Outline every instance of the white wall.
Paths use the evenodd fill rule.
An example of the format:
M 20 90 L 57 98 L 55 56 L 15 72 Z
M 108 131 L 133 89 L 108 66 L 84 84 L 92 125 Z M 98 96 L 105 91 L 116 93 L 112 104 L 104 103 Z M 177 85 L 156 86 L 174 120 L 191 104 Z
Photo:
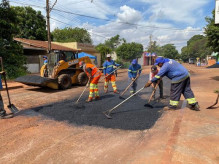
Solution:
M 39 64 L 35 63 L 37 64 L 26 64 L 27 70 L 28 72 L 33 73 L 39 73 L 40 71 Z

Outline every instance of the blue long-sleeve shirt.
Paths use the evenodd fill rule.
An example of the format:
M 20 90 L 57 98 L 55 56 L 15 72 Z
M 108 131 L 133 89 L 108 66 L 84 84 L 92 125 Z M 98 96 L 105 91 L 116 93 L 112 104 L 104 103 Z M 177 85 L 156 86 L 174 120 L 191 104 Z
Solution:
M 168 61 L 164 63 L 157 75 L 151 80 L 151 82 L 155 82 L 160 78 L 166 76 L 173 81 L 171 82 L 173 83 L 178 83 L 184 80 L 188 77 L 189 77 L 189 73 L 187 69 L 184 66 L 172 59 L 169 59 Z
M 141 66 L 142 65 L 137 64 L 133 65 L 133 64 L 129 66 L 128 73 L 128 77 L 131 78 L 136 78 L 138 72 L 139 76 L 141 73 L 141 69 L 142 71 Z
M 114 66 L 120 66 L 120 64 L 116 64 L 115 61 L 112 60 L 108 61 L 108 60 L 104 62 L 103 67 L 103 71 L 104 75 L 109 74 L 115 70 Z M 114 74 L 113 72 L 112 74 Z
M 2 90 L 3 89 L 1 76 L 0 74 L 0 90 Z

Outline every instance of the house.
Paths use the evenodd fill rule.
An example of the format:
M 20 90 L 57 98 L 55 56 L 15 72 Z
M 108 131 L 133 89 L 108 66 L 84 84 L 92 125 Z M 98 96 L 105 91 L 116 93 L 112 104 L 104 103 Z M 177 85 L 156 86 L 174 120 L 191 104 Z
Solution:
M 14 38 L 15 41 L 19 42 L 23 46 L 23 50 L 24 54 L 27 58 L 27 62 L 26 67 L 27 65 L 27 70 L 31 73 L 39 73 L 41 68 L 43 64 L 43 56 L 45 56 L 48 52 L 48 42 L 46 41 L 33 40 L 21 38 Z M 70 48 L 60 45 L 56 44 L 52 42 L 51 45 L 51 51 L 60 50 L 58 51 L 69 52 L 75 52 L 79 51 L 78 49 Z
M 150 65 L 154 65 L 155 61 L 155 60 L 157 56 L 155 53 L 145 52 L 143 52 L 142 57 L 138 59 L 138 63 L 141 65 L 146 66 Z
M 70 48 L 79 50 L 86 53 L 90 54 L 97 57 L 97 66 L 100 67 L 101 67 L 101 54 L 94 48 L 96 47 L 92 45 L 87 43 L 70 42 L 67 43 L 55 42 L 54 42 L 55 44 L 63 46 Z

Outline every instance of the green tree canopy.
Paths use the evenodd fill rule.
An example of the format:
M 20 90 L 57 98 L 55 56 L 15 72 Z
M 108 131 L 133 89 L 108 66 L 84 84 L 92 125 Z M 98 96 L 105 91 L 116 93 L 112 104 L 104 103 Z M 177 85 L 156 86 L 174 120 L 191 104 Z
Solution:
M 47 40 L 46 19 L 45 21 L 45 19 L 43 15 L 42 15 L 40 11 L 37 11 L 30 7 L 22 7 L 16 6 L 18 7 L 12 7 L 12 8 L 17 16 L 18 22 L 18 26 L 17 24 L 18 30 L 18 34 L 16 34 L 16 37 L 24 38 L 28 39 L 39 40 L 43 40 L 43 41 Z
M 213 10 L 212 13 L 213 16 L 211 17 L 206 17 L 206 22 L 208 23 L 206 27 L 205 28 L 205 33 L 207 37 L 207 41 L 208 39 L 207 45 L 215 52 L 219 52 L 219 24 L 215 25 L 217 24 L 214 24 L 215 14 L 215 10 Z
M 22 50 L 22 46 L 18 43 L 14 41 L 13 42 L 13 37 L 17 34 L 18 30 L 17 26 L 18 24 L 18 19 L 17 19 L 15 11 L 11 8 L 10 7 L 9 2 L 6 0 L 2 0 L 2 2 L 0 5 L 0 51 L 0 56 L 3 58 L 4 64 L 5 69 L 9 78 L 15 78 L 19 76 L 23 75 L 26 73 L 26 69 L 24 66 L 26 59 L 23 54 Z
M 161 47 L 161 56 L 163 56 L 167 58 L 173 59 L 177 59 L 179 56 L 179 55 L 178 51 L 177 51 L 175 46 L 172 44 L 167 44 Z
M 146 51 L 148 52 L 155 53 L 158 55 L 161 55 L 161 48 L 158 44 L 157 46 L 157 42 L 155 41 L 154 41 L 148 46 Z
M 116 49 L 117 56 L 121 59 L 125 61 L 129 61 L 133 59 L 135 59 L 141 57 L 141 56 L 143 52 L 143 45 L 138 43 L 133 42 L 131 43 L 124 43 Z
M 202 59 L 206 57 L 206 56 L 211 54 L 211 51 L 207 44 L 208 42 L 207 37 L 206 37 L 202 35 L 193 35 L 195 36 L 191 37 L 187 43 L 187 46 L 183 47 L 181 51 L 181 57 L 183 61 L 188 61 L 189 58 L 198 58 L 196 57 L 202 58 Z
M 101 54 L 101 65 L 103 63 L 106 57 L 106 54 L 110 54 L 112 51 L 113 50 L 104 44 L 100 44 L 95 47 L 97 51 Z
M 76 27 L 76 28 L 67 27 L 63 29 L 56 28 L 52 33 L 53 41 L 62 42 L 71 42 L 88 43 L 92 43 L 92 41 L 91 37 L 89 33 L 86 29 L 82 28 L 80 28 Z
M 106 40 L 104 44 L 108 47 L 112 49 L 113 50 L 115 50 L 120 44 L 125 43 L 126 43 L 126 41 L 123 37 L 121 40 L 120 35 L 116 35 L 116 36 L 109 38 L 111 39 Z

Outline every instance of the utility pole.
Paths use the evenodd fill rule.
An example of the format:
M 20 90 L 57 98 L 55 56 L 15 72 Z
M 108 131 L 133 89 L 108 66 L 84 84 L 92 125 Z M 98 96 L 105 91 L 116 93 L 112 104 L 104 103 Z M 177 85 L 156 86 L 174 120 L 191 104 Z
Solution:
M 50 54 L 51 48 L 51 41 L 50 26 L 50 13 L 49 0 L 46 0 L 46 9 L 47 17 L 46 15 L 47 19 L 47 31 L 48 45 L 48 51 Z
M 50 13 L 57 2 L 57 0 L 56 0 L 51 8 L 50 9 L 49 0 L 46 0 L 46 10 L 47 16 L 46 14 L 47 20 L 47 30 L 48 44 L 48 52 L 52 51 L 51 50 L 51 41 L 50 26 Z

